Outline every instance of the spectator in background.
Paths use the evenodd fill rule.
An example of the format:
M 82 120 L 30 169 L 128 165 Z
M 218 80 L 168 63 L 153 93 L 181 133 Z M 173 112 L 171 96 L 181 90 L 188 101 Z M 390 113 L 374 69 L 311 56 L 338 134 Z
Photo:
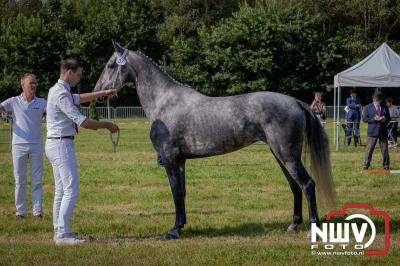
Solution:
M 350 90 L 350 95 L 351 96 L 346 99 L 346 117 L 347 124 L 345 136 L 346 144 L 350 146 L 352 135 L 354 135 L 354 143 L 356 147 L 359 142 L 360 134 L 359 129 L 361 118 L 361 100 L 357 97 L 357 93 L 355 89 Z
M 388 171 L 390 163 L 388 149 L 388 135 L 387 124 L 390 119 L 390 114 L 387 105 L 383 101 L 384 97 L 382 93 L 378 89 L 373 96 L 373 103 L 369 104 L 364 108 L 362 120 L 368 124 L 367 136 L 368 136 L 363 170 L 365 170 L 369 168 L 372 157 L 373 152 L 378 139 L 379 141 L 381 151 L 383 158 L 383 168 Z
M 324 126 L 324 122 L 326 118 L 326 105 L 321 99 L 321 93 L 317 91 L 318 92 L 314 92 L 314 99 L 310 107 L 313 112 L 318 118 L 321 123 L 322 126 Z
M 388 128 L 390 131 L 390 136 L 391 140 L 389 140 L 389 147 L 393 147 L 397 146 L 397 132 L 398 124 L 397 119 L 400 118 L 400 112 L 398 108 L 398 107 L 393 105 L 393 99 L 391 98 L 387 98 L 386 101 L 386 103 L 388 107 L 391 119 L 391 123 L 388 124 Z
M 42 187 L 43 165 L 43 152 L 41 130 L 41 122 L 46 110 L 46 100 L 35 96 L 38 85 L 35 74 L 27 73 L 22 76 L 21 81 L 22 93 L 18 96 L 10 98 L 0 103 L 0 113 L 5 112 L 11 112 L 13 119 L 12 154 L 15 182 L 15 196 L 16 216 L 22 218 L 27 215 L 26 200 L 27 174 L 27 165 L 29 160 L 30 168 L 31 194 L 32 204 L 32 212 L 34 217 L 41 218 L 43 214 L 42 205 Z

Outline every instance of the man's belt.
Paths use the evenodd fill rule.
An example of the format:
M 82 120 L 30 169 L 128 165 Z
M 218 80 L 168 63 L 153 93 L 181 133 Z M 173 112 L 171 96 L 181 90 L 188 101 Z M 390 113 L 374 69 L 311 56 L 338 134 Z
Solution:
M 74 140 L 74 136 L 64 136 L 60 137 L 47 137 L 47 139 L 69 139 Z

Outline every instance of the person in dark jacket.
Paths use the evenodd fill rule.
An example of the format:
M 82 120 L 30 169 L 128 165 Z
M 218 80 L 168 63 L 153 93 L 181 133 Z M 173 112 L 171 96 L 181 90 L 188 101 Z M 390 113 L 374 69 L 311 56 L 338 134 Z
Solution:
M 355 89 L 350 90 L 350 95 L 351 96 L 346 99 L 346 110 L 347 112 L 345 117 L 347 122 L 346 135 L 346 144 L 350 146 L 352 136 L 353 134 L 353 127 L 354 129 L 354 143 L 356 147 L 358 143 L 359 145 L 359 140 L 360 136 L 359 129 L 361 118 L 361 111 L 360 113 L 361 105 L 361 100 L 357 97 L 357 93 Z
M 364 109 L 362 116 L 362 120 L 368 124 L 367 135 L 368 136 L 363 170 L 365 170 L 369 168 L 373 152 L 378 139 L 379 141 L 381 151 L 383 158 L 383 167 L 385 170 L 389 170 L 390 163 L 388 149 L 388 133 L 387 124 L 390 120 L 390 115 L 389 110 L 387 106 L 383 101 L 384 97 L 382 93 L 378 89 L 373 96 L 373 102 L 367 105 Z

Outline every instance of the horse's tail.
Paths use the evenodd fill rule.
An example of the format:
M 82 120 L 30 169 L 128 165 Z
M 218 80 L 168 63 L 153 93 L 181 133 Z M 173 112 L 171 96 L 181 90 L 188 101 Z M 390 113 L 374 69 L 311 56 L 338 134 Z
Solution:
M 317 190 L 322 197 L 327 207 L 334 207 L 336 195 L 332 174 L 330 158 L 329 142 L 328 137 L 323 128 L 319 120 L 311 110 L 309 106 L 303 102 L 298 101 L 300 107 L 304 110 L 306 118 L 306 136 L 305 141 L 306 153 L 309 152 L 311 161 L 311 170 L 316 182 Z

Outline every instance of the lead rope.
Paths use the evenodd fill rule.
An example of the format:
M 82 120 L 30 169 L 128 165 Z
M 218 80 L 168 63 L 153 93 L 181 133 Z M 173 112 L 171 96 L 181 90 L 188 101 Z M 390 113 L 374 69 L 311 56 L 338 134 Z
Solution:
M 118 144 L 120 136 L 120 130 L 119 130 L 116 132 L 117 134 L 115 141 L 113 138 L 113 135 L 110 131 L 109 133 L 109 137 L 111 142 L 113 146 L 113 152 L 116 153 L 116 148 Z M 111 121 L 111 117 L 110 110 L 111 110 L 109 102 L 109 98 L 107 98 L 107 102 L 108 116 L 108 120 Z
M 109 138 L 113 146 L 113 152 L 116 153 L 116 148 L 118 144 L 120 136 L 120 130 L 119 130 L 116 132 L 117 134 L 115 141 L 113 138 L 113 133 L 109 132 Z M 111 121 L 111 115 L 110 100 L 108 96 L 107 98 L 107 104 L 108 116 L 108 120 Z M 120 65 L 118 69 L 118 73 L 120 76 Z M 113 88 L 115 87 L 115 83 L 116 79 L 115 80 L 113 83 Z

